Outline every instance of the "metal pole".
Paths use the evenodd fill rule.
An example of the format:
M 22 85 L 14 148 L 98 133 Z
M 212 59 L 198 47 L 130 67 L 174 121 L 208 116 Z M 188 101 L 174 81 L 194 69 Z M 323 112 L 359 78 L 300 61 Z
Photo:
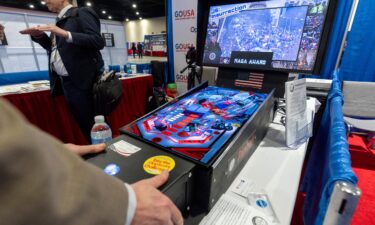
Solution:
M 32 46 L 32 50 L 35 62 L 36 62 L 37 70 L 40 71 L 40 66 L 38 61 L 37 54 L 35 48 L 34 42 L 33 42 L 30 37 L 30 41 Z M 24 20 L 26 24 L 26 27 L 29 28 L 30 28 L 28 21 L 28 17 L 27 14 L 24 14 Z
M 338 56 L 335 68 L 336 71 L 339 68 L 341 60 L 342 57 L 345 49 L 345 45 L 348 33 L 350 28 L 351 28 L 352 22 L 354 18 L 355 14 L 359 1 L 360 0 L 353 0 L 353 2 L 349 18 L 348 19 L 348 20 L 345 33 L 341 44 L 341 48 Z

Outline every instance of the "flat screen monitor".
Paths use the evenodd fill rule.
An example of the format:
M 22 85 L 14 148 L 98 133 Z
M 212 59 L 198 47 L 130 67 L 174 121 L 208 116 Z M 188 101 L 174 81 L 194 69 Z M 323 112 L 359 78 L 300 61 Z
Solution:
M 204 46 L 203 59 L 203 64 L 209 66 L 214 66 L 247 69 L 252 69 L 308 73 L 315 73 L 319 72 L 329 31 L 329 25 L 332 19 L 334 0 L 272 0 L 270 1 L 263 1 L 211 6 L 209 12 Z

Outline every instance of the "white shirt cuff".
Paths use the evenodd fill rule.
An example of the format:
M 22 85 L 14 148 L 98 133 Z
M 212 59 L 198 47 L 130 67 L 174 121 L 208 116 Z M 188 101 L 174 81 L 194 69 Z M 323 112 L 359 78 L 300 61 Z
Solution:
M 67 34 L 68 32 L 68 38 L 65 40 L 69 43 L 72 43 L 73 42 L 73 38 L 72 37 L 71 32 L 68 31 Z
M 129 185 L 125 183 L 125 187 L 127 188 L 128 192 L 128 205 L 126 217 L 125 225 L 130 225 L 133 219 L 135 212 L 137 204 L 136 199 L 136 195 L 132 187 Z

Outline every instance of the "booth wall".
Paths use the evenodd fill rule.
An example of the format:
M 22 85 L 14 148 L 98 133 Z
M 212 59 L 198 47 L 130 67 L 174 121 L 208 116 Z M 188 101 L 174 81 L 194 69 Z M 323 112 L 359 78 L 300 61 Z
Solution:
M 38 44 L 31 41 L 30 37 L 26 35 L 21 35 L 19 31 L 33 26 L 54 23 L 55 21 L 56 14 L 29 10 L 25 10 L 5 7 L 0 7 L 0 21 L 5 27 L 5 34 L 9 45 L 0 47 L 0 73 L 24 72 L 31 71 L 43 71 L 48 70 L 48 60 L 46 51 Z M 101 33 L 114 33 L 115 47 L 106 47 L 101 51 L 106 65 L 120 64 L 121 65 L 126 64 L 127 60 L 126 41 L 123 26 L 121 22 L 102 20 L 101 23 Z
M 166 31 L 166 17 L 156 17 L 156 18 L 128 21 L 130 22 L 124 22 L 125 32 L 126 36 L 126 40 L 129 42 L 143 42 L 144 40 L 144 35 L 157 34 L 159 34 Z

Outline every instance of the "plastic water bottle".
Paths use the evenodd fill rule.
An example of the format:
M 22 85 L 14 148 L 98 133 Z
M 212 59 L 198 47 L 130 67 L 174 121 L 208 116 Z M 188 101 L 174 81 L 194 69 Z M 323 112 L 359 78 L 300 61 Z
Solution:
M 92 129 L 91 130 L 91 140 L 92 144 L 104 143 L 109 141 L 112 140 L 112 132 L 108 124 L 105 123 L 105 121 L 104 116 L 100 115 L 99 116 L 95 116 L 95 123 Z

